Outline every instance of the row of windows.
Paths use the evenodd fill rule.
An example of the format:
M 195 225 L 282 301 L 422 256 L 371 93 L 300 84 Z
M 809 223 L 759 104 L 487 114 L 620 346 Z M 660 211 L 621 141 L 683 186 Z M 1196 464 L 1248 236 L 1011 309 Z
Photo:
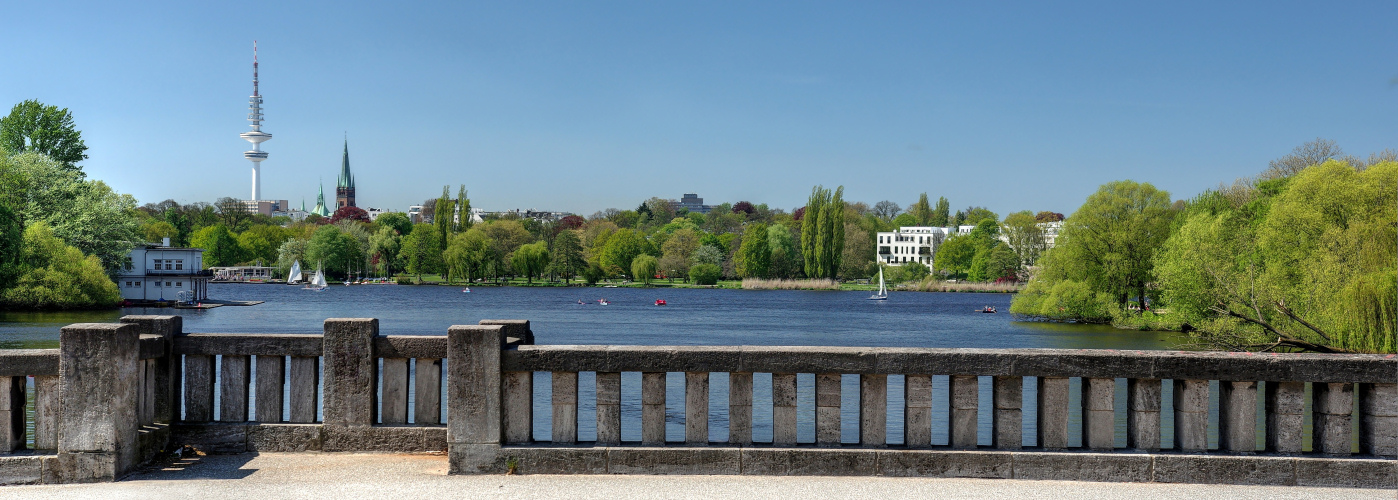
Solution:
M 909 236 L 903 237 L 885 236 L 881 236 L 877 238 L 880 244 L 887 243 L 891 243 L 895 241 L 913 241 L 915 237 Z M 917 244 L 929 244 L 933 242 L 932 236 L 918 236 L 916 239 Z
M 162 269 L 162 262 L 165 270 L 183 270 L 183 259 L 154 259 L 152 269 L 158 270 Z
M 172 282 L 155 281 L 153 286 L 160 287 L 170 287 L 183 287 L 183 282 L 181 281 Z M 142 286 L 142 282 L 138 280 L 139 281 L 126 281 L 125 286 L 129 288 L 138 288 Z
M 904 256 L 902 257 L 893 256 L 885 258 L 885 262 L 890 263 L 906 263 L 914 260 L 908 257 Z M 928 263 L 930 260 L 924 257 L 916 260 L 922 261 L 920 262 Z

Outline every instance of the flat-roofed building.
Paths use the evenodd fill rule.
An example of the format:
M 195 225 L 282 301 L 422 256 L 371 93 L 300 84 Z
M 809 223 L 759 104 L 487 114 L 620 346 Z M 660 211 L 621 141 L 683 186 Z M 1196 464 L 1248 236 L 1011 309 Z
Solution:
M 160 245 L 143 245 L 130 250 L 129 261 L 121 270 L 115 279 L 123 299 L 132 301 L 205 300 L 209 297 L 207 286 L 212 273 L 203 269 L 202 256 L 204 249 L 170 247 L 168 238 Z M 181 292 L 187 292 L 182 297 Z

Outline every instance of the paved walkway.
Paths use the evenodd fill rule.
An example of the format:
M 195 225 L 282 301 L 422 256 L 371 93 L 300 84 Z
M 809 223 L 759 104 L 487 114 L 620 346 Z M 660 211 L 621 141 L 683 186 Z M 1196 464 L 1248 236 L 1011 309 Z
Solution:
M 0 498 L 46 499 L 97 498 L 129 499 L 306 498 L 341 500 L 356 498 L 592 498 L 605 500 L 687 498 L 755 500 L 773 498 L 1000 498 L 1062 500 L 1072 498 L 1189 499 L 1344 499 L 1395 498 L 1393 490 L 1082 482 L 860 477 L 668 476 L 577 475 L 447 476 L 446 457 L 419 455 L 287 453 L 270 453 L 197 457 L 140 473 L 118 483 L 69 485 L 0 487 Z

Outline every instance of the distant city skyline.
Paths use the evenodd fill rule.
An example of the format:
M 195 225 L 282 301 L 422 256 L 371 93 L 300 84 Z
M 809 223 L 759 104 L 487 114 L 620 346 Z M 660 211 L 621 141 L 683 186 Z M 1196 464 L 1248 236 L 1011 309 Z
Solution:
M 401 210 L 465 183 L 473 206 L 490 210 L 534 209 L 588 214 L 607 208 L 630 209 L 651 196 L 673 199 L 695 192 L 710 205 L 744 200 L 789 210 L 803 205 L 812 185 L 845 186 L 848 201 L 912 203 L 920 193 L 948 198 L 954 210 L 977 204 L 1002 214 L 1020 210 L 1071 212 L 1102 183 L 1127 178 L 1154 184 L 1180 199 L 1265 169 L 1268 161 L 1320 136 L 1359 156 L 1397 146 L 1398 59 L 1387 34 L 1398 7 L 1391 3 L 1174 3 L 1167 6 L 999 4 L 962 7 L 850 4 L 723 5 L 559 4 L 546 7 L 446 3 L 385 11 L 381 4 L 267 5 L 253 24 L 238 5 L 29 3 L 12 6 L 10 69 L 0 83 L 0 106 L 31 99 L 69 109 L 89 148 L 84 171 L 147 204 L 170 198 L 183 203 L 249 195 L 248 143 L 233 130 L 248 131 L 251 42 L 259 40 L 261 113 L 277 136 L 261 169 L 263 199 L 314 200 L 321 180 L 340 171 L 345 134 L 356 146 L 357 206 Z

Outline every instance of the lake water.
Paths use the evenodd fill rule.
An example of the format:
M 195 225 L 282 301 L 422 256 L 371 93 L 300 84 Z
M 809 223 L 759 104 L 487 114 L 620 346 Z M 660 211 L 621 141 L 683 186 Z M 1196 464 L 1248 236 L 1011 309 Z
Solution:
M 0 313 L 0 348 L 56 348 L 59 328 L 74 322 L 111 322 L 126 314 L 175 314 L 183 316 L 185 332 L 319 333 L 327 317 L 377 317 L 383 334 L 442 334 L 454 324 L 475 324 L 482 319 L 529 319 L 538 344 L 727 345 L 1028 348 L 1168 349 L 1185 342 L 1176 334 L 1119 330 L 1106 326 L 1017 321 L 1008 312 L 1011 294 L 994 294 L 894 292 L 888 301 L 865 301 L 870 292 L 677 289 L 476 287 L 469 294 L 448 286 L 333 286 L 321 293 L 282 285 L 210 284 L 210 297 L 227 300 L 264 300 L 264 304 L 246 307 L 228 306 L 207 310 L 136 308 L 94 312 Z M 623 440 L 640 440 L 640 373 L 622 374 Z M 727 440 L 727 373 L 714 373 L 710 383 L 711 440 Z M 754 439 L 770 441 L 770 374 L 754 375 Z M 814 376 L 798 375 L 799 441 L 814 442 Z M 582 373 L 579 382 L 579 439 L 588 441 L 595 436 L 595 391 L 592 373 Z M 668 439 L 683 441 L 683 375 L 671 374 L 667 387 Z M 858 376 L 846 375 L 842 387 L 844 441 L 858 442 Z M 536 437 L 547 440 L 551 433 L 548 402 L 552 390 L 548 373 L 536 375 Z M 933 443 L 946 443 L 947 377 L 934 377 Z M 902 376 L 889 376 L 889 435 L 894 442 L 902 441 Z M 1025 443 L 1033 445 L 1036 391 L 1033 383 L 1025 383 Z M 1125 383 L 1118 384 L 1118 441 L 1124 446 Z M 990 413 L 981 413 L 981 443 L 990 444 Z M 982 383 L 982 408 L 990 402 L 989 383 Z M 988 304 L 1003 312 L 985 315 L 978 310 Z M 1165 438 L 1169 443 L 1171 426 L 1166 413 Z M 1074 409 L 1079 396 L 1076 382 L 1072 394 Z M 1168 385 L 1162 393 L 1168 406 L 1171 394 Z M 655 299 L 666 299 L 668 306 L 653 306 Z M 612 303 L 606 307 L 595 302 L 603 297 Z

